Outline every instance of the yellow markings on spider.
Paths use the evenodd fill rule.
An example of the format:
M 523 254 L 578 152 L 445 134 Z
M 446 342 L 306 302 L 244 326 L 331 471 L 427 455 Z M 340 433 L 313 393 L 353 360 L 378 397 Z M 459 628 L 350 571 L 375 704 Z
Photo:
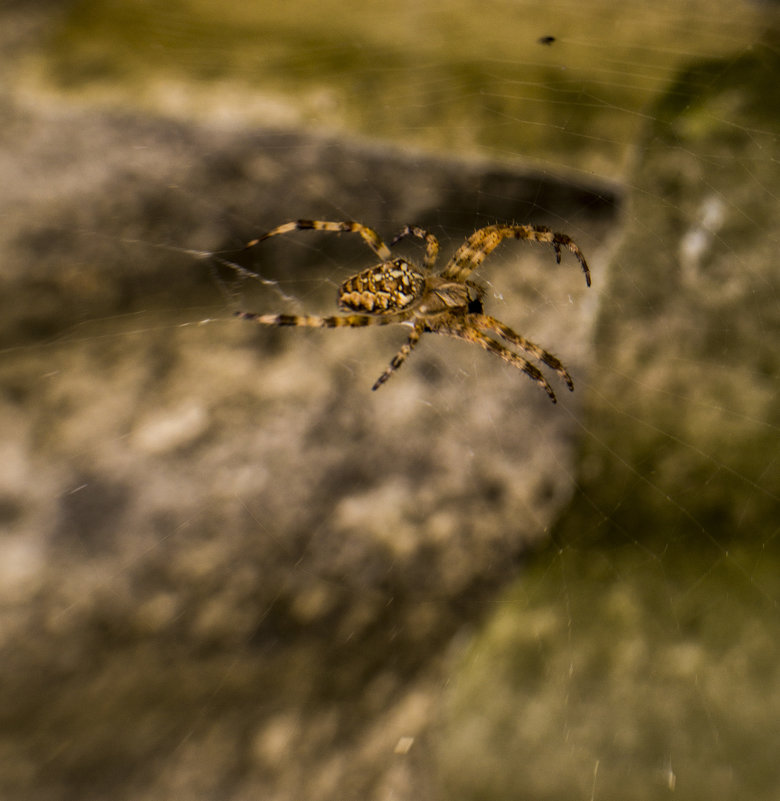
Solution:
M 589 268 L 583 254 L 570 237 L 543 226 L 527 225 L 494 225 L 481 228 L 468 237 L 440 272 L 433 270 L 440 249 L 435 236 L 419 226 L 405 226 L 391 242 L 391 246 L 409 235 L 425 241 L 426 248 L 422 269 L 403 258 L 393 259 L 389 248 L 374 230 L 354 221 L 298 220 L 284 223 L 246 245 L 250 248 L 271 237 L 299 230 L 358 233 L 381 262 L 354 275 L 340 285 L 337 298 L 339 307 L 349 313 L 341 316 L 267 314 L 239 311 L 236 315 L 264 326 L 287 326 L 328 328 L 399 324 L 412 325 L 407 340 L 371 388 L 376 391 L 402 365 L 424 333 L 437 333 L 474 343 L 522 371 L 536 382 L 555 404 L 555 393 L 540 369 L 523 356 L 509 349 L 501 340 L 528 354 L 557 373 L 571 391 L 574 387 L 571 377 L 558 358 L 517 333 L 500 321 L 484 313 L 485 288 L 467 279 L 505 238 L 552 244 L 558 264 L 564 247 L 575 255 L 585 276 L 587 287 L 591 284 Z

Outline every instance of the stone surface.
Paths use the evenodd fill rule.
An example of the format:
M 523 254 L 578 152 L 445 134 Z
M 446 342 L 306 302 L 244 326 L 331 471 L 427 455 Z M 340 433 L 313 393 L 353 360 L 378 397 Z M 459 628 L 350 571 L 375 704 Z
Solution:
M 780 371 L 777 245 L 780 215 L 777 123 L 780 98 L 777 27 L 751 49 L 729 59 L 694 62 L 678 75 L 666 96 L 648 110 L 650 120 L 630 183 L 624 237 L 610 264 L 610 280 L 603 296 L 586 408 L 582 468 L 574 500 L 555 532 L 556 548 L 528 564 L 452 675 L 443 725 L 436 742 L 449 799 L 662 798 L 773 801 L 778 787 L 777 748 L 780 713 L 780 551 L 776 523 L 780 488 L 777 383 Z
M 233 310 L 333 312 L 334 283 L 375 260 L 357 238 L 300 232 L 239 255 L 242 243 L 288 218 L 358 218 L 389 237 L 406 222 L 419 222 L 441 235 L 445 258 L 477 224 L 512 219 L 566 227 L 590 258 L 595 287 L 590 291 L 570 254 L 557 266 L 551 248 L 509 242 L 484 265 L 490 311 L 560 356 L 582 387 L 603 275 L 603 244 L 615 223 L 616 195 L 609 186 L 580 186 L 483 162 L 467 164 L 289 132 L 246 131 L 190 126 L 165 120 L 27 103 L 6 97 L 0 167 L 3 182 L 1 403 L 0 538 L 0 668 L 3 771 L 0 789 L 5 796 L 41 799 L 216 797 L 282 799 L 413 798 L 432 781 L 426 742 L 449 643 L 512 575 L 529 544 L 539 542 L 572 493 L 580 390 L 554 406 L 528 377 L 474 347 L 428 336 L 398 374 L 375 395 L 369 388 L 405 338 L 403 329 L 346 331 L 260 330 L 231 316 Z M 265 286 L 204 254 L 217 252 L 263 274 Z M 412 241 L 402 252 L 420 254 Z

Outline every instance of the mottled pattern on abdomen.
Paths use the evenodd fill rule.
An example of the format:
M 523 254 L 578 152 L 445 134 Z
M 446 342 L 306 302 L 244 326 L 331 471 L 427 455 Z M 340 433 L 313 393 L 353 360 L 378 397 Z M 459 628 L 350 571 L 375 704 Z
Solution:
M 403 259 L 399 259 L 369 268 L 348 279 L 339 287 L 338 302 L 340 307 L 351 311 L 376 314 L 392 313 L 404 310 L 413 305 L 424 293 L 425 285 L 425 277 Z

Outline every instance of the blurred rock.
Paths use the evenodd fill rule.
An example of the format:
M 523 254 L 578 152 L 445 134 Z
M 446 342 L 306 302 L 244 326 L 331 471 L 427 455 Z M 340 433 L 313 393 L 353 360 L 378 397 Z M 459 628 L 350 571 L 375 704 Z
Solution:
M 532 561 L 486 622 L 453 678 L 436 744 L 447 798 L 555 799 L 584 797 L 647 801 L 672 793 L 685 798 L 774 800 L 778 795 L 777 739 L 780 716 L 780 551 L 776 525 L 780 485 L 777 384 L 780 369 L 777 256 L 780 168 L 777 127 L 780 102 L 778 29 L 736 57 L 695 62 L 677 76 L 666 96 L 648 110 L 649 125 L 630 182 L 624 237 L 610 263 L 610 281 L 603 294 L 585 418 L 582 469 L 572 504 L 554 532 L 557 551 Z
M 572 493 L 577 429 L 598 295 L 605 283 L 602 244 L 615 225 L 616 195 L 611 187 L 579 185 L 488 163 L 467 164 L 293 132 L 230 130 L 4 98 L 0 163 L 2 231 L 0 409 L 0 551 L 0 711 L 1 795 L 25 800 L 200 797 L 285 799 L 432 798 L 426 740 L 449 643 L 511 576 L 528 545 L 539 541 Z M 278 223 L 295 218 L 359 219 L 389 238 L 407 221 L 429 226 L 442 240 L 444 259 L 473 228 L 498 220 L 544 223 L 570 234 L 590 258 L 594 287 L 588 291 L 570 254 L 557 266 L 551 249 L 509 242 L 484 265 L 490 312 L 561 357 L 578 385 L 572 396 L 560 385 L 557 408 L 527 377 L 474 347 L 428 336 L 395 377 L 376 394 L 369 389 L 406 336 L 401 329 L 346 331 L 261 330 L 232 317 L 233 309 L 333 312 L 334 284 L 375 260 L 357 238 L 306 232 L 284 237 L 240 255 L 241 244 Z M 207 254 L 218 252 L 262 274 L 271 286 L 245 278 Z M 420 254 L 412 241 L 401 252 Z

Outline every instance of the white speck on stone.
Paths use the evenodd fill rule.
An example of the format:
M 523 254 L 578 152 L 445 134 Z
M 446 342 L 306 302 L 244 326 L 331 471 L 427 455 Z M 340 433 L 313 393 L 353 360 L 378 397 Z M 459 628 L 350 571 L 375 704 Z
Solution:
M 191 403 L 153 413 L 140 423 L 133 433 L 132 440 L 135 447 L 142 451 L 158 454 L 172 451 L 189 444 L 204 432 L 208 424 L 208 416 L 202 405 Z

